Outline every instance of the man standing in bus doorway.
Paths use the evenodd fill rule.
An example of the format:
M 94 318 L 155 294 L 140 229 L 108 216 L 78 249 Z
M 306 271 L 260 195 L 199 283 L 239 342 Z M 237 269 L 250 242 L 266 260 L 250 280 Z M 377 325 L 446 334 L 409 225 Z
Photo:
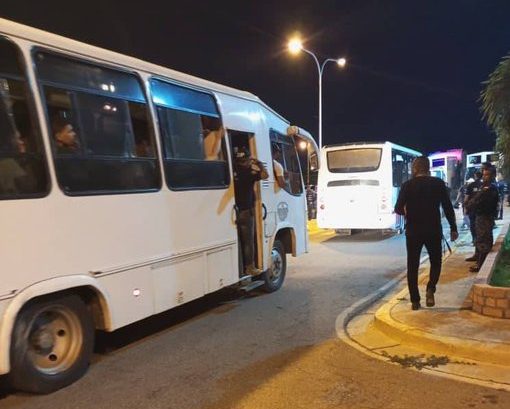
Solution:
M 454 211 L 445 183 L 441 179 L 430 176 L 430 163 L 427 157 L 423 156 L 415 159 L 412 164 L 412 178 L 402 185 L 395 208 L 397 214 L 405 216 L 406 221 L 407 273 L 408 286 L 413 310 L 417 310 L 421 308 L 418 284 L 418 273 L 421 251 L 424 245 L 429 255 L 430 263 L 430 270 L 426 293 L 426 304 L 428 308 L 436 305 L 434 296 L 441 271 L 442 255 L 442 242 L 443 236 L 440 212 L 441 205 L 450 225 L 450 235 L 452 242 L 457 239 L 458 235 Z
M 254 186 L 257 181 L 268 178 L 268 174 L 262 162 L 250 157 L 248 150 L 240 146 L 235 153 L 234 169 L 235 189 L 235 198 L 238 209 L 237 226 L 238 226 L 242 250 L 244 271 L 245 274 L 255 276 L 259 275 L 263 272 L 254 266 L 254 207 L 255 201 Z

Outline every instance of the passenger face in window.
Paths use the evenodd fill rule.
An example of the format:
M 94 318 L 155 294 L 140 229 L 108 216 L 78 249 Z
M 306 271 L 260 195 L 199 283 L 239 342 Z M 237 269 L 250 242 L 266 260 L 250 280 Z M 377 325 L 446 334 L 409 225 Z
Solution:
M 54 133 L 54 137 L 58 150 L 62 153 L 69 152 L 67 153 L 76 151 L 79 146 L 76 132 L 75 132 L 72 124 L 68 122 L 64 122 L 59 120 L 54 123 L 53 129 Z
M 202 132 L 204 139 L 204 160 L 220 160 L 220 154 L 222 141 L 226 132 L 218 119 L 205 116 L 201 116 L 202 124 Z
M 145 139 L 139 139 L 136 143 L 135 148 L 135 152 L 137 157 L 152 157 L 154 154 L 150 141 L 151 140 Z

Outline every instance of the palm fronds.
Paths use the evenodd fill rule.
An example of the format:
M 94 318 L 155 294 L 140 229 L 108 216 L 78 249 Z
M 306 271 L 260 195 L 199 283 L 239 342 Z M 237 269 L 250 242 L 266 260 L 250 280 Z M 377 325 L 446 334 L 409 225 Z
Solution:
M 481 93 L 480 97 L 482 114 L 487 123 L 495 132 L 497 136 L 496 149 L 503 154 L 504 161 L 503 166 L 504 173 L 510 177 L 510 54 L 503 58 L 484 84 L 484 88 Z

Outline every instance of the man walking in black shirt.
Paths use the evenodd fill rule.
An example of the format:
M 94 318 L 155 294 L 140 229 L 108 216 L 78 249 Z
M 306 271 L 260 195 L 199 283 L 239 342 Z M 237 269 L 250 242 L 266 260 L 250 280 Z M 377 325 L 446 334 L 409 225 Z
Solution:
M 422 156 L 414 160 L 412 166 L 413 177 L 402 185 L 395 208 L 395 212 L 406 217 L 407 276 L 409 292 L 413 310 L 417 310 L 421 307 L 418 285 L 418 271 L 421 251 L 424 245 L 428 251 L 430 262 L 430 271 L 426 294 L 426 304 L 429 308 L 435 305 L 434 293 L 440 276 L 442 259 L 442 229 L 440 211 L 441 205 L 450 225 L 452 242 L 457 239 L 458 235 L 454 212 L 445 183 L 441 179 L 430 176 L 430 166 L 428 157 Z

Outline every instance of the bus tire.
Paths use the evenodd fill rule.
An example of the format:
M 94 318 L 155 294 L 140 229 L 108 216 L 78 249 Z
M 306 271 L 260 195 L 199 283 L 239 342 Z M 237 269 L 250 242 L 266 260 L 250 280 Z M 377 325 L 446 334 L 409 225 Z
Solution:
M 284 281 L 286 272 L 286 254 L 282 242 L 278 240 L 274 240 L 273 247 L 271 253 L 271 267 L 262 274 L 262 278 L 264 282 L 262 289 L 266 292 L 270 293 L 278 290 L 282 285 Z
M 14 389 L 30 393 L 45 394 L 50 393 L 69 385 L 83 376 L 87 370 L 93 350 L 95 332 L 92 316 L 84 302 L 77 295 L 69 295 L 56 298 L 33 302 L 24 307 L 18 316 L 14 328 L 10 352 L 11 364 L 11 370 L 8 376 L 9 385 Z

